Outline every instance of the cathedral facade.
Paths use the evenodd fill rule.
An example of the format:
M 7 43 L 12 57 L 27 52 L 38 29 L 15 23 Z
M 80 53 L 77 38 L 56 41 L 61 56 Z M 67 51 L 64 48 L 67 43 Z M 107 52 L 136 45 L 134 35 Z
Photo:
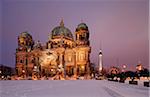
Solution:
M 39 77 L 44 76 L 52 77 L 61 74 L 65 77 L 68 76 L 68 77 L 75 76 L 75 77 L 80 76 L 89 75 L 90 73 L 90 54 L 91 50 L 89 38 L 89 33 L 88 26 L 84 23 L 80 23 L 77 27 L 75 33 L 75 40 L 70 30 L 64 26 L 64 23 L 62 19 L 59 26 L 55 27 L 51 32 L 48 40 L 46 44 L 47 45 L 43 45 L 38 41 L 36 44 L 33 40 L 32 36 L 27 32 L 22 32 L 18 37 L 18 46 L 16 50 L 16 71 L 18 76 L 41 76 Z

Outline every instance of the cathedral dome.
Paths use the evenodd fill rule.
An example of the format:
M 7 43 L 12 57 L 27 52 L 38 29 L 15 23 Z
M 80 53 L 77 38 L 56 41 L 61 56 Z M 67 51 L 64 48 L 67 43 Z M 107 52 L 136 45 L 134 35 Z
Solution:
M 62 22 L 61 20 L 60 26 L 55 27 L 52 31 L 51 34 L 52 39 L 53 38 L 57 36 L 62 36 L 73 39 L 73 36 L 70 30 L 64 26 L 63 20 Z
M 19 36 L 20 39 L 22 37 L 27 38 L 32 38 L 32 36 L 26 31 L 27 32 L 22 32 Z
M 83 30 L 88 30 L 88 27 L 85 23 L 81 23 L 77 26 L 76 31 Z
M 26 47 L 31 46 L 34 44 L 33 41 L 32 36 L 26 31 L 27 32 L 22 32 L 18 37 L 18 42 L 19 46 L 23 46 L 21 47 L 28 46 Z

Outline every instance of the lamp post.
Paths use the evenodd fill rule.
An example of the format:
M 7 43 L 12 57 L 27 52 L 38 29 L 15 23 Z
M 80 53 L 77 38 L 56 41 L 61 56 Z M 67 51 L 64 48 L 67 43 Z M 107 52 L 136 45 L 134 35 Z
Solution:
M 26 73 L 24 69 L 22 70 L 23 78 L 25 78 Z
M 123 67 L 122 72 L 126 72 L 125 71 L 127 67 L 126 64 L 123 64 Z

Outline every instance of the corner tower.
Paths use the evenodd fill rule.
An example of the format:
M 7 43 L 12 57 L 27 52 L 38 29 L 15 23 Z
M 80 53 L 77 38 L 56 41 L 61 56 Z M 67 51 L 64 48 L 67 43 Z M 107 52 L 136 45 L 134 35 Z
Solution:
M 76 46 L 89 46 L 90 45 L 89 40 L 89 32 L 88 27 L 85 23 L 81 23 L 77 26 L 76 30 L 76 34 L 75 32 L 76 36 Z
M 90 73 L 90 65 L 89 67 L 90 63 L 90 55 L 91 49 L 89 39 L 89 33 L 88 26 L 84 23 L 80 23 L 77 27 L 75 33 L 76 37 L 75 38 L 75 43 L 76 47 L 75 45 L 76 59 L 76 63 L 77 75 L 81 76 L 86 74 L 89 75 Z
M 23 76 L 24 78 L 27 74 L 27 73 L 29 74 L 32 70 L 33 65 L 34 65 L 32 56 L 32 52 L 31 52 L 33 48 L 34 42 L 31 35 L 27 32 L 22 32 L 18 37 L 18 48 L 16 50 L 16 71 L 18 76 Z

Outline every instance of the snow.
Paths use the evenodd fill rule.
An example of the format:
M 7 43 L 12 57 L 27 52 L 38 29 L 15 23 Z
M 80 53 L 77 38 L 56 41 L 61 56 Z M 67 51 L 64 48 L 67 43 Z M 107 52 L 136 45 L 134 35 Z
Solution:
M 104 80 L 66 80 L 62 81 L 58 80 L 35 80 L 37 81 L 29 80 L 16 80 L 12 81 L 0 81 L 0 97 L 149 97 L 149 95 L 148 93 L 150 88 L 139 85 L 131 85 L 124 83 L 113 82 Z

